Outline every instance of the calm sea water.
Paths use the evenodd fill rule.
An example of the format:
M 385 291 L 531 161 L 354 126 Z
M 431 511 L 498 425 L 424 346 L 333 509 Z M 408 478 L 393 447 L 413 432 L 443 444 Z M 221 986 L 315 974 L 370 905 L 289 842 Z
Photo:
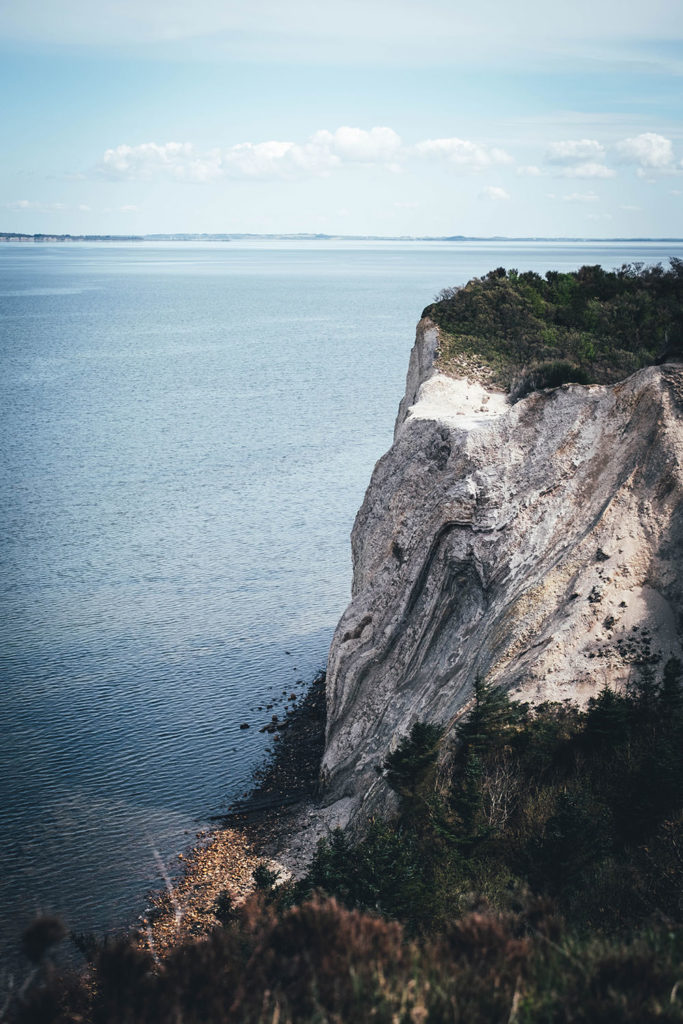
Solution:
M 212 815 L 244 790 L 267 745 L 258 728 L 272 713 L 254 709 L 306 683 L 325 663 L 332 631 L 351 594 L 349 533 L 375 461 L 389 446 L 416 322 L 437 291 L 500 265 L 540 270 L 683 256 L 683 245 L 629 244 L 263 243 L 0 246 L 2 397 L 0 640 L 0 952 L 37 910 L 59 912 L 73 929 L 111 929 L 131 921 L 142 908 L 146 891 L 160 882 L 154 851 L 170 864 Z

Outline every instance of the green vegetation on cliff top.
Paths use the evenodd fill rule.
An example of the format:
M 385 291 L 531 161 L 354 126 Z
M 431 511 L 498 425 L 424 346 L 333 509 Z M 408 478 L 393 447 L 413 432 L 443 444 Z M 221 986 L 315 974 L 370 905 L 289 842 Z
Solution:
M 598 266 L 584 266 L 574 272 L 549 271 L 544 278 L 532 271 L 498 268 L 460 288 L 445 289 L 423 312 L 438 325 L 441 333 L 440 368 L 456 376 L 479 367 L 478 375 L 520 397 L 537 387 L 554 386 L 565 381 L 615 383 L 643 366 L 683 356 L 683 259 L 671 258 L 669 268 L 631 264 L 609 272 Z

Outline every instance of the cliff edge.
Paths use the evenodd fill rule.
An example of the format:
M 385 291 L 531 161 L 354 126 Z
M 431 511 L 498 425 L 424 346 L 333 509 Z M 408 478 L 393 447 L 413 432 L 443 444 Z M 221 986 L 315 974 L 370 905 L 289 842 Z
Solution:
M 376 466 L 352 532 L 353 597 L 336 630 L 329 656 L 327 736 L 322 772 L 323 799 L 342 821 L 383 808 L 389 791 L 375 769 L 417 719 L 452 727 L 467 704 L 477 674 L 501 685 L 517 698 L 535 703 L 571 699 L 582 703 L 605 686 L 623 688 L 644 666 L 661 664 L 672 655 L 681 656 L 683 617 L 683 365 L 675 363 L 646 367 L 616 385 L 566 385 L 534 394 L 512 406 L 505 395 L 471 379 L 452 379 L 438 370 L 439 328 L 425 317 L 418 327 L 392 447 Z

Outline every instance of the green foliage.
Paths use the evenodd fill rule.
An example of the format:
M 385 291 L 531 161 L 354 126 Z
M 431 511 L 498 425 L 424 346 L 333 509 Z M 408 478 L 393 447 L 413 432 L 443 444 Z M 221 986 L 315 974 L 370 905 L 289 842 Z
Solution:
M 386 780 L 393 790 L 403 797 L 415 798 L 431 773 L 437 758 L 442 732 L 441 728 L 417 721 L 414 725 L 408 737 L 402 738 L 396 749 L 385 757 L 383 769 Z
M 276 885 L 279 879 L 279 872 L 271 870 L 265 863 L 261 863 L 253 870 L 253 878 L 257 891 L 267 894 L 271 892 Z
M 229 892 L 224 889 L 216 898 L 212 909 L 215 917 L 222 925 L 226 926 L 235 919 L 235 908 L 234 901 Z
M 529 889 L 554 900 L 575 927 L 632 928 L 643 924 L 652 913 L 682 922 L 683 908 L 669 897 L 677 885 L 683 892 L 683 863 L 676 852 L 680 847 L 683 806 L 683 700 L 680 687 L 681 665 L 671 660 L 658 677 L 645 669 L 629 693 L 618 695 L 605 687 L 583 712 L 570 704 L 544 704 L 532 710 L 509 699 L 506 693 L 477 678 L 470 713 L 456 730 L 455 746 L 447 760 L 449 778 L 435 788 L 433 771 L 423 775 L 416 800 L 415 781 L 434 753 L 421 730 L 414 731 L 385 763 L 386 769 L 402 769 L 393 785 L 402 797 L 402 811 L 395 825 L 374 823 L 365 837 L 354 845 L 343 834 L 320 848 L 310 882 L 354 906 L 396 916 L 413 932 L 426 932 L 460 913 L 473 893 L 483 893 L 501 910 L 511 906 L 519 893 Z
M 630 737 L 630 723 L 634 705 L 629 699 L 605 686 L 595 698 L 591 698 L 588 704 L 588 710 L 583 731 L 585 746 L 594 753 L 601 750 L 610 755 L 614 747 L 624 748 Z
M 423 312 L 439 325 L 442 336 L 441 364 L 455 369 L 463 356 L 487 367 L 493 382 L 515 393 L 517 400 L 537 388 L 556 387 L 563 383 L 616 382 L 643 366 L 668 358 L 683 356 L 683 260 L 672 258 L 668 269 L 632 264 L 610 272 L 598 266 L 585 266 L 571 273 L 548 272 L 544 278 L 535 273 L 499 268 L 459 289 L 447 289 Z
M 176 949 L 160 964 L 135 940 L 88 945 L 89 973 L 84 979 L 44 969 L 9 1002 L 11 1024 L 148 1024 L 175 1019 L 186 1024 L 297 1024 L 401 1022 L 604 1024 L 683 1021 L 682 963 L 683 959 L 683 700 L 680 663 L 673 658 L 658 672 L 645 668 L 626 694 L 603 690 L 582 710 L 568 702 L 543 704 L 532 710 L 478 678 L 469 714 L 457 728 L 451 750 L 438 729 L 418 723 L 385 761 L 383 771 L 401 799 L 401 810 L 395 821 L 374 820 L 360 838 L 338 830 L 320 844 L 307 877 L 295 885 L 274 887 L 273 873 L 259 871 L 259 891 L 240 907 L 223 898 L 214 906 L 222 925 Z M 35 963 L 62 932 L 51 919 L 30 929 L 23 946 Z
M 421 835 L 418 830 L 374 819 L 361 840 L 354 843 L 338 828 L 328 839 L 321 842 L 298 895 L 302 900 L 318 889 L 334 895 L 346 905 L 365 911 L 380 913 L 389 918 L 397 918 L 409 924 L 411 930 L 418 930 L 421 924 L 433 914 L 433 880 L 430 865 L 425 859 Z
M 592 382 L 590 374 L 583 367 L 565 360 L 556 360 L 535 364 L 515 381 L 510 389 L 510 401 L 515 403 L 534 391 L 550 388 L 555 388 L 568 383 L 588 384 Z M 587 348 L 581 351 L 592 351 Z
M 524 720 L 528 706 L 511 701 L 506 691 L 477 676 L 473 685 L 472 709 L 457 731 L 457 737 L 459 748 L 459 758 L 462 762 L 470 755 L 483 756 L 489 754 L 511 740 L 517 728 Z
M 672 657 L 667 662 L 664 668 L 661 687 L 658 695 L 664 717 L 671 716 L 674 720 L 680 715 L 683 708 L 683 665 L 678 658 Z

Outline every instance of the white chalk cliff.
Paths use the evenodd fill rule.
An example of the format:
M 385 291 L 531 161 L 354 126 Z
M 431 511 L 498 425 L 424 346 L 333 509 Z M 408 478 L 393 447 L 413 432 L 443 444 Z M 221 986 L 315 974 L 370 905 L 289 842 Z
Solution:
M 377 464 L 353 530 L 353 599 L 336 629 L 328 664 L 328 721 L 321 796 L 339 821 L 382 806 L 387 790 L 375 769 L 416 720 L 448 725 L 467 704 L 476 674 L 503 686 L 516 697 L 533 702 L 570 699 L 582 702 L 606 685 L 622 688 L 643 664 L 661 665 L 672 654 L 680 657 L 683 625 L 683 364 L 646 367 L 616 386 L 569 385 L 531 395 L 517 404 L 473 381 L 449 379 L 437 370 L 439 330 L 427 319 L 419 325 L 392 448 Z

